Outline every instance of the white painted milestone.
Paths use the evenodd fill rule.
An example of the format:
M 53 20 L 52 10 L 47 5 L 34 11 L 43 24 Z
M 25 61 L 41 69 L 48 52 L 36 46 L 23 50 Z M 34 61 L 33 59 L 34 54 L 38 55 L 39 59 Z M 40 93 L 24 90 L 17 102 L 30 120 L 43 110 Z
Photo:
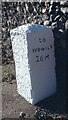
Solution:
M 48 97 L 56 92 L 56 82 L 55 65 L 54 48 L 54 41 L 52 29 L 42 25 L 36 25 L 26 24 L 28 25 L 23 25 L 11 30 L 10 32 L 12 45 L 14 58 L 15 62 L 16 73 L 17 87 L 18 93 L 26 99 L 26 100 L 30 102 L 28 103 L 35 104 L 41 100 Z

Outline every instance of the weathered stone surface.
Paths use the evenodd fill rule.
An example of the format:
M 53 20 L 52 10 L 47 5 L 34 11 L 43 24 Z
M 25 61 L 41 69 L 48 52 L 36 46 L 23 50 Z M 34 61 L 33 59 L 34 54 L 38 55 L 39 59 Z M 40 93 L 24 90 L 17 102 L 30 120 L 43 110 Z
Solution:
M 9 43 L 11 44 L 8 44 L 10 40 L 10 39 L 9 35 L 8 35 L 10 30 L 19 26 L 20 25 L 22 25 L 28 23 L 32 22 L 30 23 L 35 24 L 40 24 L 44 25 L 45 21 L 48 20 L 50 21 L 49 26 L 50 27 L 52 27 L 53 23 L 56 22 L 57 22 L 57 29 L 56 26 L 53 26 L 53 31 L 55 39 L 55 48 L 56 64 L 56 69 L 57 73 L 56 71 L 58 78 L 57 76 L 58 80 L 57 78 L 58 83 L 57 84 L 59 85 L 58 90 L 62 92 L 62 87 L 61 89 L 63 78 L 63 73 L 61 76 L 60 71 L 65 68 L 64 67 L 62 63 L 61 68 L 60 66 L 62 59 L 61 60 L 60 61 L 58 56 L 62 56 L 61 57 L 62 58 L 64 57 L 62 57 L 64 53 L 65 39 L 63 38 L 63 34 L 65 34 L 65 28 L 66 30 L 65 24 L 68 19 L 68 9 L 67 5 L 65 7 L 65 3 L 66 5 L 67 3 L 67 0 L 58 1 L 60 2 L 60 5 L 56 3 L 54 3 L 49 0 L 46 1 L 46 2 L 42 3 L 36 2 L 31 3 L 34 10 L 33 11 L 33 16 L 28 10 L 27 12 L 28 8 L 26 6 L 25 2 L 11 2 L 11 3 L 9 2 L 5 3 L 7 2 L 2 2 L 2 26 L 3 28 L 1 29 L 5 28 L 5 30 L 3 30 L 2 35 L 2 45 L 3 43 L 2 47 L 3 51 L 2 49 L 2 62 L 3 64 L 12 63 L 13 59 L 12 49 L 11 42 Z M 56 18 L 59 14 L 60 16 L 60 18 L 56 19 Z M 31 16 L 31 20 L 28 20 L 28 17 Z M 45 10 L 45 11 L 43 14 L 42 11 L 44 8 Z M 10 54 L 7 53 L 10 53 L 11 50 L 11 55 L 11 57 L 9 57 Z M 50 2 L 48 5 L 48 2 L 46 6 L 46 4 L 47 1 Z M 5 47 L 9 45 L 10 46 L 9 48 Z M 62 47 L 63 49 L 63 50 L 61 49 Z M 38 18 L 36 17 L 39 16 Z M 6 34 L 7 32 L 8 34 Z M 8 39 L 9 37 L 9 41 Z
M 52 29 L 45 27 L 47 26 L 38 25 L 34 25 L 28 24 L 26 25 L 20 26 L 10 31 L 12 43 L 14 57 L 16 69 L 16 74 L 17 86 L 19 94 L 20 94 L 28 101 L 33 104 L 34 104 L 43 99 L 47 97 L 56 92 L 56 82 L 55 69 L 55 65 L 54 48 L 54 40 L 53 36 Z

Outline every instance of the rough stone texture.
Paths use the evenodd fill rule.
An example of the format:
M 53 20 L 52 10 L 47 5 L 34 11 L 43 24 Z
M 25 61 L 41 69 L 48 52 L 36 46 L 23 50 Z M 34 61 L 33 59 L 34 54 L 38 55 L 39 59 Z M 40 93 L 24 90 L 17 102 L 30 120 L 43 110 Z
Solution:
M 68 18 L 68 9 L 67 11 L 68 2 L 66 2 L 66 0 L 65 1 L 55 2 L 51 1 L 47 2 L 48 1 L 44 2 L 40 2 L 42 3 L 36 2 L 31 2 L 33 3 L 29 2 L 2 2 L 2 45 L 3 43 L 2 48 L 2 57 L 3 55 L 2 63 L 4 64 L 11 63 L 13 60 L 12 48 L 10 38 L 10 30 L 20 25 L 26 24 L 29 23 L 39 24 L 51 26 L 54 30 L 55 29 L 59 30 L 61 28 L 64 32 L 65 28 L 65 23 Z
M 27 24 L 27 25 L 20 26 L 10 31 L 12 43 L 14 57 L 16 69 L 16 74 L 17 86 L 19 94 L 20 94 L 28 101 L 33 104 L 34 104 L 47 97 L 55 93 L 56 91 L 56 83 L 55 66 L 54 48 L 54 40 L 52 30 L 51 28 L 47 28 L 46 26 L 34 25 Z
M 56 71 L 57 83 L 57 87 L 58 93 L 65 94 L 61 91 L 64 89 L 64 85 L 66 77 L 63 77 L 68 74 L 68 71 L 67 73 L 64 63 L 65 65 L 65 59 L 64 59 L 65 54 L 63 53 L 66 53 L 65 46 L 67 46 L 68 42 L 64 42 L 66 41 L 64 35 L 65 37 L 65 24 L 68 19 L 68 2 L 67 0 L 63 0 L 63 1 L 56 2 L 56 3 L 52 1 L 39 3 L 40 2 L 35 2 L 31 3 L 33 7 L 34 10 L 31 14 L 28 10 L 28 7 L 25 6 L 28 6 L 27 1 L 26 3 L 20 2 L 2 2 L 2 63 L 5 64 L 13 62 L 12 46 L 11 45 L 10 37 L 9 33 L 11 29 L 24 24 L 28 23 L 41 24 L 45 25 L 48 24 L 48 26 L 53 28 L 53 31 L 55 39 L 55 49 L 56 65 Z M 49 24 L 48 22 L 49 20 Z M 67 87 L 66 89 L 68 89 Z

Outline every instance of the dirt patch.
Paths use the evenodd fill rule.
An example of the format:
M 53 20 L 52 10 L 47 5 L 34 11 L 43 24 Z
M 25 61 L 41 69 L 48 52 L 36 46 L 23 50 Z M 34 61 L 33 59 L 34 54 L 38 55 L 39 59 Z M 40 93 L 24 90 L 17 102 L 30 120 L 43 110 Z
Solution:
M 27 117 L 32 117 L 36 109 L 36 106 L 33 106 L 27 102 L 24 98 L 19 95 L 17 89 L 17 84 L 16 79 L 12 79 L 11 75 L 12 76 L 15 76 L 15 68 L 14 64 L 9 64 L 7 65 L 3 65 L 2 68 L 2 82 L 3 80 L 2 85 L 2 116 L 6 118 L 8 117 L 9 118 L 18 118 L 21 112 L 24 112 L 25 113 Z
M 17 88 L 17 84 L 16 79 L 10 79 L 10 75 L 13 74 L 11 75 L 15 75 L 15 69 L 13 64 L 9 64 L 9 65 L 2 66 L 3 70 L 2 71 L 3 78 L 5 78 L 6 74 L 8 74 L 4 82 L 2 82 L 2 118 L 19 118 L 21 113 L 25 113 L 27 119 L 28 118 L 34 118 L 35 113 L 37 116 L 41 116 L 42 113 L 44 116 L 44 111 L 49 115 L 51 115 L 53 117 L 57 115 L 59 115 L 68 116 L 65 113 L 65 102 L 63 98 L 64 97 L 60 95 L 56 93 L 56 94 L 51 96 L 48 98 L 41 101 L 37 104 L 33 106 L 34 105 L 29 104 L 23 97 L 18 94 Z M 43 112 L 40 110 L 43 109 Z M 38 112 L 36 111 L 39 110 Z
M 67 116 L 67 114 L 65 115 L 64 110 L 64 106 L 62 101 L 59 97 L 57 98 L 56 94 L 46 99 L 45 99 L 34 106 L 30 104 L 22 97 L 18 94 L 17 90 L 17 86 L 16 82 L 13 82 L 12 84 L 9 82 L 3 82 L 2 85 L 2 118 L 19 118 L 21 113 L 25 113 L 27 119 L 28 118 L 34 118 L 34 117 L 36 113 L 36 117 L 38 118 L 40 117 L 41 119 L 42 115 L 44 115 L 46 113 L 55 119 L 57 117 L 55 116 L 60 116 L 62 118 L 64 116 Z M 38 110 L 40 111 L 37 111 Z M 44 111 L 41 111 L 42 110 Z
M 17 89 L 17 84 L 15 83 L 11 84 L 6 82 L 3 82 L 2 85 L 2 108 L 3 112 L 2 110 L 3 116 L 3 117 L 8 118 L 18 118 L 20 116 L 20 112 L 24 112 L 25 113 L 27 117 L 32 117 L 36 110 L 36 107 L 31 105 L 32 104 L 30 104 L 22 97 L 18 94 Z
M 3 65 L 2 68 L 2 79 L 3 83 L 5 81 L 9 82 L 7 81 L 11 81 L 15 79 L 16 79 L 15 73 L 16 75 L 15 70 L 15 65 L 13 64 L 5 64 L 7 65 Z

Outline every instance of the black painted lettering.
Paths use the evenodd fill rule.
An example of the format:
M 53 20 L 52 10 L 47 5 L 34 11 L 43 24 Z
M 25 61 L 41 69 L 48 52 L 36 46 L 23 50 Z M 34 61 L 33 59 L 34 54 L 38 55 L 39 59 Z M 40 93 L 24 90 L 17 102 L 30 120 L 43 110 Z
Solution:
M 35 50 L 36 53 L 37 49 L 37 47 Z
M 39 56 L 36 56 L 36 62 L 39 62 Z
M 46 58 L 49 58 L 49 55 L 46 55 Z
M 45 42 L 46 42 L 46 39 L 44 37 L 42 41 Z
M 38 48 L 38 52 L 40 52 L 40 48 Z
M 41 48 L 41 51 L 44 51 L 44 48 Z
M 46 42 L 46 39 L 44 37 L 43 39 L 39 38 L 39 42 L 41 43 Z
M 39 37 L 39 42 L 42 43 L 41 37 L 40 39 Z
M 40 61 L 43 61 L 43 56 L 41 54 L 40 58 Z

